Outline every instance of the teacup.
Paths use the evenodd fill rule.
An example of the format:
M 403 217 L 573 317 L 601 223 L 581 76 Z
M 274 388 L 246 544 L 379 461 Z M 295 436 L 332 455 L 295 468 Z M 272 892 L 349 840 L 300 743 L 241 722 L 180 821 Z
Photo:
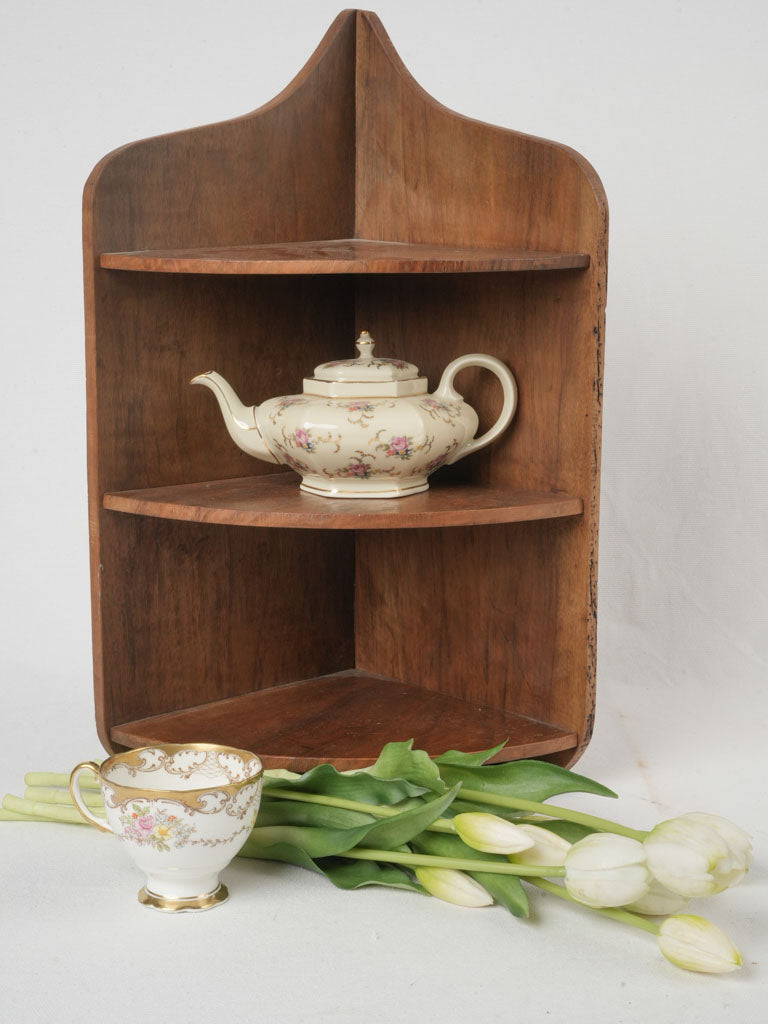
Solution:
M 102 831 L 111 832 L 124 842 L 131 857 L 146 876 L 146 885 L 138 892 L 141 904 L 169 912 L 206 910 L 227 900 L 228 889 L 219 881 L 219 874 L 243 846 L 252 828 L 260 803 L 264 769 L 259 758 L 248 751 L 205 743 L 184 744 L 157 744 L 112 755 L 99 766 L 96 762 L 82 762 L 73 769 L 70 780 L 70 793 L 83 818 Z M 97 777 L 104 801 L 106 820 L 94 816 L 80 794 L 79 776 L 85 770 Z

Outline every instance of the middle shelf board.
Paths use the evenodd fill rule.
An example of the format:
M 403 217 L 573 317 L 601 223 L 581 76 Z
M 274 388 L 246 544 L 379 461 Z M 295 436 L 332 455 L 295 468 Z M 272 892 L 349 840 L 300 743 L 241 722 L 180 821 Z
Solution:
M 489 748 L 506 739 L 506 747 L 493 758 L 494 762 L 533 757 L 575 748 L 578 738 L 573 732 L 514 713 L 488 707 L 353 668 L 336 674 L 247 693 L 239 696 L 111 727 L 111 739 L 130 748 L 161 742 L 213 742 L 255 751 L 269 768 L 285 768 L 303 772 L 320 763 L 333 762 L 339 771 L 372 765 L 386 742 L 413 739 L 415 747 L 436 755 L 453 748 L 473 752 Z
M 107 269 L 174 273 L 248 275 L 406 273 L 457 273 L 576 269 L 589 266 L 590 257 L 588 253 L 461 247 L 352 238 L 304 241 L 212 248 L 157 250 L 101 253 L 100 266 Z
M 320 497 L 300 491 L 298 477 L 291 472 L 126 491 L 105 493 L 103 507 L 113 511 L 170 519 L 228 525 L 341 530 L 442 527 L 505 523 L 572 516 L 583 513 L 583 499 L 571 495 L 514 490 L 502 486 L 467 484 L 433 485 L 427 491 L 404 498 L 354 499 Z

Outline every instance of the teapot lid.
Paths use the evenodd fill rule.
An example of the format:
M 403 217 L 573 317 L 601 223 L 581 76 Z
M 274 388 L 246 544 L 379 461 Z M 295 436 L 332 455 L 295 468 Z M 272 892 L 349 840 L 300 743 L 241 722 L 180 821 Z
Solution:
M 365 329 L 356 341 L 358 356 L 353 358 L 332 360 L 321 364 L 315 368 L 313 378 L 304 380 L 304 392 L 328 394 L 332 396 L 359 395 L 370 395 L 393 396 L 418 393 L 426 390 L 427 380 L 419 376 L 419 369 L 413 364 L 399 359 L 374 356 L 374 340 Z
M 352 382 L 385 381 L 408 380 L 419 376 L 418 368 L 413 364 L 394 358 L 377 357 L 373 355 L 375 341 L 364 329 L 355 343 L 359 354 L 356 358 L 334 360 L 318 365 L 314 371 L 315 379 L 327 381 Z

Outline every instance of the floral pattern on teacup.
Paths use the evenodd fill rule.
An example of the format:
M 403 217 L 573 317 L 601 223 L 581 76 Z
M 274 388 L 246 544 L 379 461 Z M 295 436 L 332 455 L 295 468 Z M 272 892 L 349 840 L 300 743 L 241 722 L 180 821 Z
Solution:
M 119 838 L 135 843 L 140 846 L 149 846 L 159 851 L 169 851 L 172 843 L 176 849 L 186 846 L 191 836 L 196 829 L 168 811 L 156 808 L 153 814 L 151 806 L 135 802 L 119 817 L 124 830 L 119 834 Z

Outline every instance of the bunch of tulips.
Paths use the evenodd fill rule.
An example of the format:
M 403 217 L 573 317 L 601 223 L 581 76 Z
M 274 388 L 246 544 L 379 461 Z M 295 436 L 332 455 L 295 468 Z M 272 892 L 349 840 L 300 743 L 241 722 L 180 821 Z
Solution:
M 283 770 L 266 771 L 263 806 L 240 856 L 285 861 L 318 871 L 343 889 L 375 884 L 412 889 L 464 907 L 482 907 L 499 902 L 518 917 L 528 916 L 528 901 L 521 880 L 548 893 L 655 935 L 662 954 L 674 965 L 692 971 L 722 973 L 740 968 L 743 957 L 727 935 L 704 917 L 684 912 L 690 899 L 714 895 L 741 881 L 751 864 L 751 842 L 746 832 L 712 813 L 690 813 L 662 822 L 647 832 L 545 801 L 557 793 L 582 792 L 616 796 L 602 784 L 549 763 L 531 760 L 499 764 L 485 764 L 503 745 L 474 755 L 452 750 L 434 759 L 407 743 L 390 743 L 371 768 L 341 773 L 323 764 L 300 776 Z M 51 820 L 83 823 L 66 790 L 68 776 L 46 773 L 29 773 L 25 798 L 5 796 L 0 820 Z M 95 813 L 104 813 L 100 794 L 95 788 L 86 798 Z

